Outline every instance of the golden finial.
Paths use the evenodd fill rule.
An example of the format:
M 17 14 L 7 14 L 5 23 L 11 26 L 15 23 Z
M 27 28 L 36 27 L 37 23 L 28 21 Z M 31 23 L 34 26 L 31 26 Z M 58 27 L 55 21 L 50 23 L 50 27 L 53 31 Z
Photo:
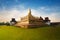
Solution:
M 31 15 L 31 9 L 28 9 L 28 15 Z
M 31 9 L 28 9 L 28 13 L 31 13 Z

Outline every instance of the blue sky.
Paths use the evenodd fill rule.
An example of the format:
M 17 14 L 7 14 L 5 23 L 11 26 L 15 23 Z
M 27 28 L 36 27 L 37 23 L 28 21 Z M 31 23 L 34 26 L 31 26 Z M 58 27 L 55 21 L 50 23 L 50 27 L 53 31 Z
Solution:
M 56 21 L 60 21 L 59 17 L 60 19 L 60 0 L 0 0 L 0 17 L 1 15 L 0 21 L 3 20 L 1 21 L 7 21 L 14 17 L 14 18 L 18 19 L 23 16 L 27 15 L 27 11 L 29 7 L 32 11 L 32 15 L 40 17 L 38 16 L 46 17 L 47 16 L 53 21 L 51 22 L 55 21 L 58 22 Z M 18 14 L 19 14 L 19 15 L 18 16 Z M 3 18 L 2 19 L 2 17 L 3 17 Z M 4 19 L 5 19 L 6 20 L 4 20 Z
M 6 8 L 11 8 L 17 5 L 21 5 L 21 4 L 25 5 L 26 8 L 30 8 L 28 7 L 33 8 L 44 6 L 49 7 L 56 7 L 54 6 L 59 7 L 60 7 L 60 0 L 0 0 L 0 8 L 3 8 L 4 5 Z

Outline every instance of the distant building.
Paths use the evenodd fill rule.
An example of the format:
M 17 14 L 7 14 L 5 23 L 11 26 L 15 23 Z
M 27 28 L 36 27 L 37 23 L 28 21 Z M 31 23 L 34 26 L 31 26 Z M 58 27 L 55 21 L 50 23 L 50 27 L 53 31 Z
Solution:
M 18 22 L 14 19 L 16 18 L 12 18 L 10 22 L 10 25 L 14 25 Z
M 45 21 L 44 19 L 45 24 L 50 25 L 51 24 L 49 18 L 47 17 L 45 17 Z
M 18 23 L 14 26 L 17 26 L 25 28 L 33 27 L 37 27 L 48 24 L 48 22 L 51 22 L 47 19 L 49 18 L 47 18 L 46 17 L 44 21 L 42 17 L 35 17 L 31 14 L 31 10 L 29 8 L 28 13 L 28 15 L 24 17 L 22 17 L 20 22 L 16 22 Z
M 54 26 L 56 25 L 60 25 L 60 22 L 51 22 L 51 25 Z

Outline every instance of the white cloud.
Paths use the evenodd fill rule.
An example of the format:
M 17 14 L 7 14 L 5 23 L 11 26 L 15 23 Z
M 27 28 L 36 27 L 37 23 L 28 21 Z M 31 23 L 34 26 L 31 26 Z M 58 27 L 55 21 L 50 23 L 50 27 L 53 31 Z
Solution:
M 36 16 L 42 16 L 43 18 L 48 17 L 50 17 L 48 18 L 52 21 L 50 22 L 60 22 L 60 18 L 59 20 L 60 16 L 60 12 L 50 12 L 48 13 L 42 10 L 51 11 L 49 10 L 52 10 L 48 8 L 44 8 L 42 9 L 41 8 L 36 10 L 34 9 L 32 9 L 32 13 Z
M 48 18 L 49 16 L 52 21 L 53 22 L 60 22 L 60 14 L 55 13 L 50 13 L 52 14 L 48 15 Z
M 1 21 L 10 21 L 11 18 L 15 18 L 19 20 L 20 18 L 25 16 L 29 13 L 26 12 L 28 12 L 28 8 L 27 10 L 23 5 L 19 5 L 17 6 L 12 9 L 8 10 L 4 10 L 0 11 L 0 17 L 1 15 L 0 20 Z M 45 17 L 49 17 L 51 19 L 49 20 L 56 21 L 60 21 L 59 16 L 59 12 L 58 14 L 54 12 L 52 12 L 49 14 L 48 14 L 44 11 L 42 10 L 47 10 L 47 8 L 43 7 L 42 6 L 39 10 L 39 8 L 35 9 L 31 9 L 32 11 L 32 15 L 37 17 L 42 16 L 44 18 Z M 18 7 L 19 9 L 20 10 L 17 9 Z M 49 10 L 49 9 L 48 8 L 48 10 Z M 2 17 L 3 17 L 3 18 L 2 19 Z

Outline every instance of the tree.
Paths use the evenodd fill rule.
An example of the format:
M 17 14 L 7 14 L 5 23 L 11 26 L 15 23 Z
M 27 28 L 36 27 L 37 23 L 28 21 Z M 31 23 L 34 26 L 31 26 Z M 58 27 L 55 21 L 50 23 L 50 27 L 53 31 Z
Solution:
M 18 22 L 14 19 L 16 18 L 12 18 L 10 22 L 10 25 L 13 25 L 17 23 Z

